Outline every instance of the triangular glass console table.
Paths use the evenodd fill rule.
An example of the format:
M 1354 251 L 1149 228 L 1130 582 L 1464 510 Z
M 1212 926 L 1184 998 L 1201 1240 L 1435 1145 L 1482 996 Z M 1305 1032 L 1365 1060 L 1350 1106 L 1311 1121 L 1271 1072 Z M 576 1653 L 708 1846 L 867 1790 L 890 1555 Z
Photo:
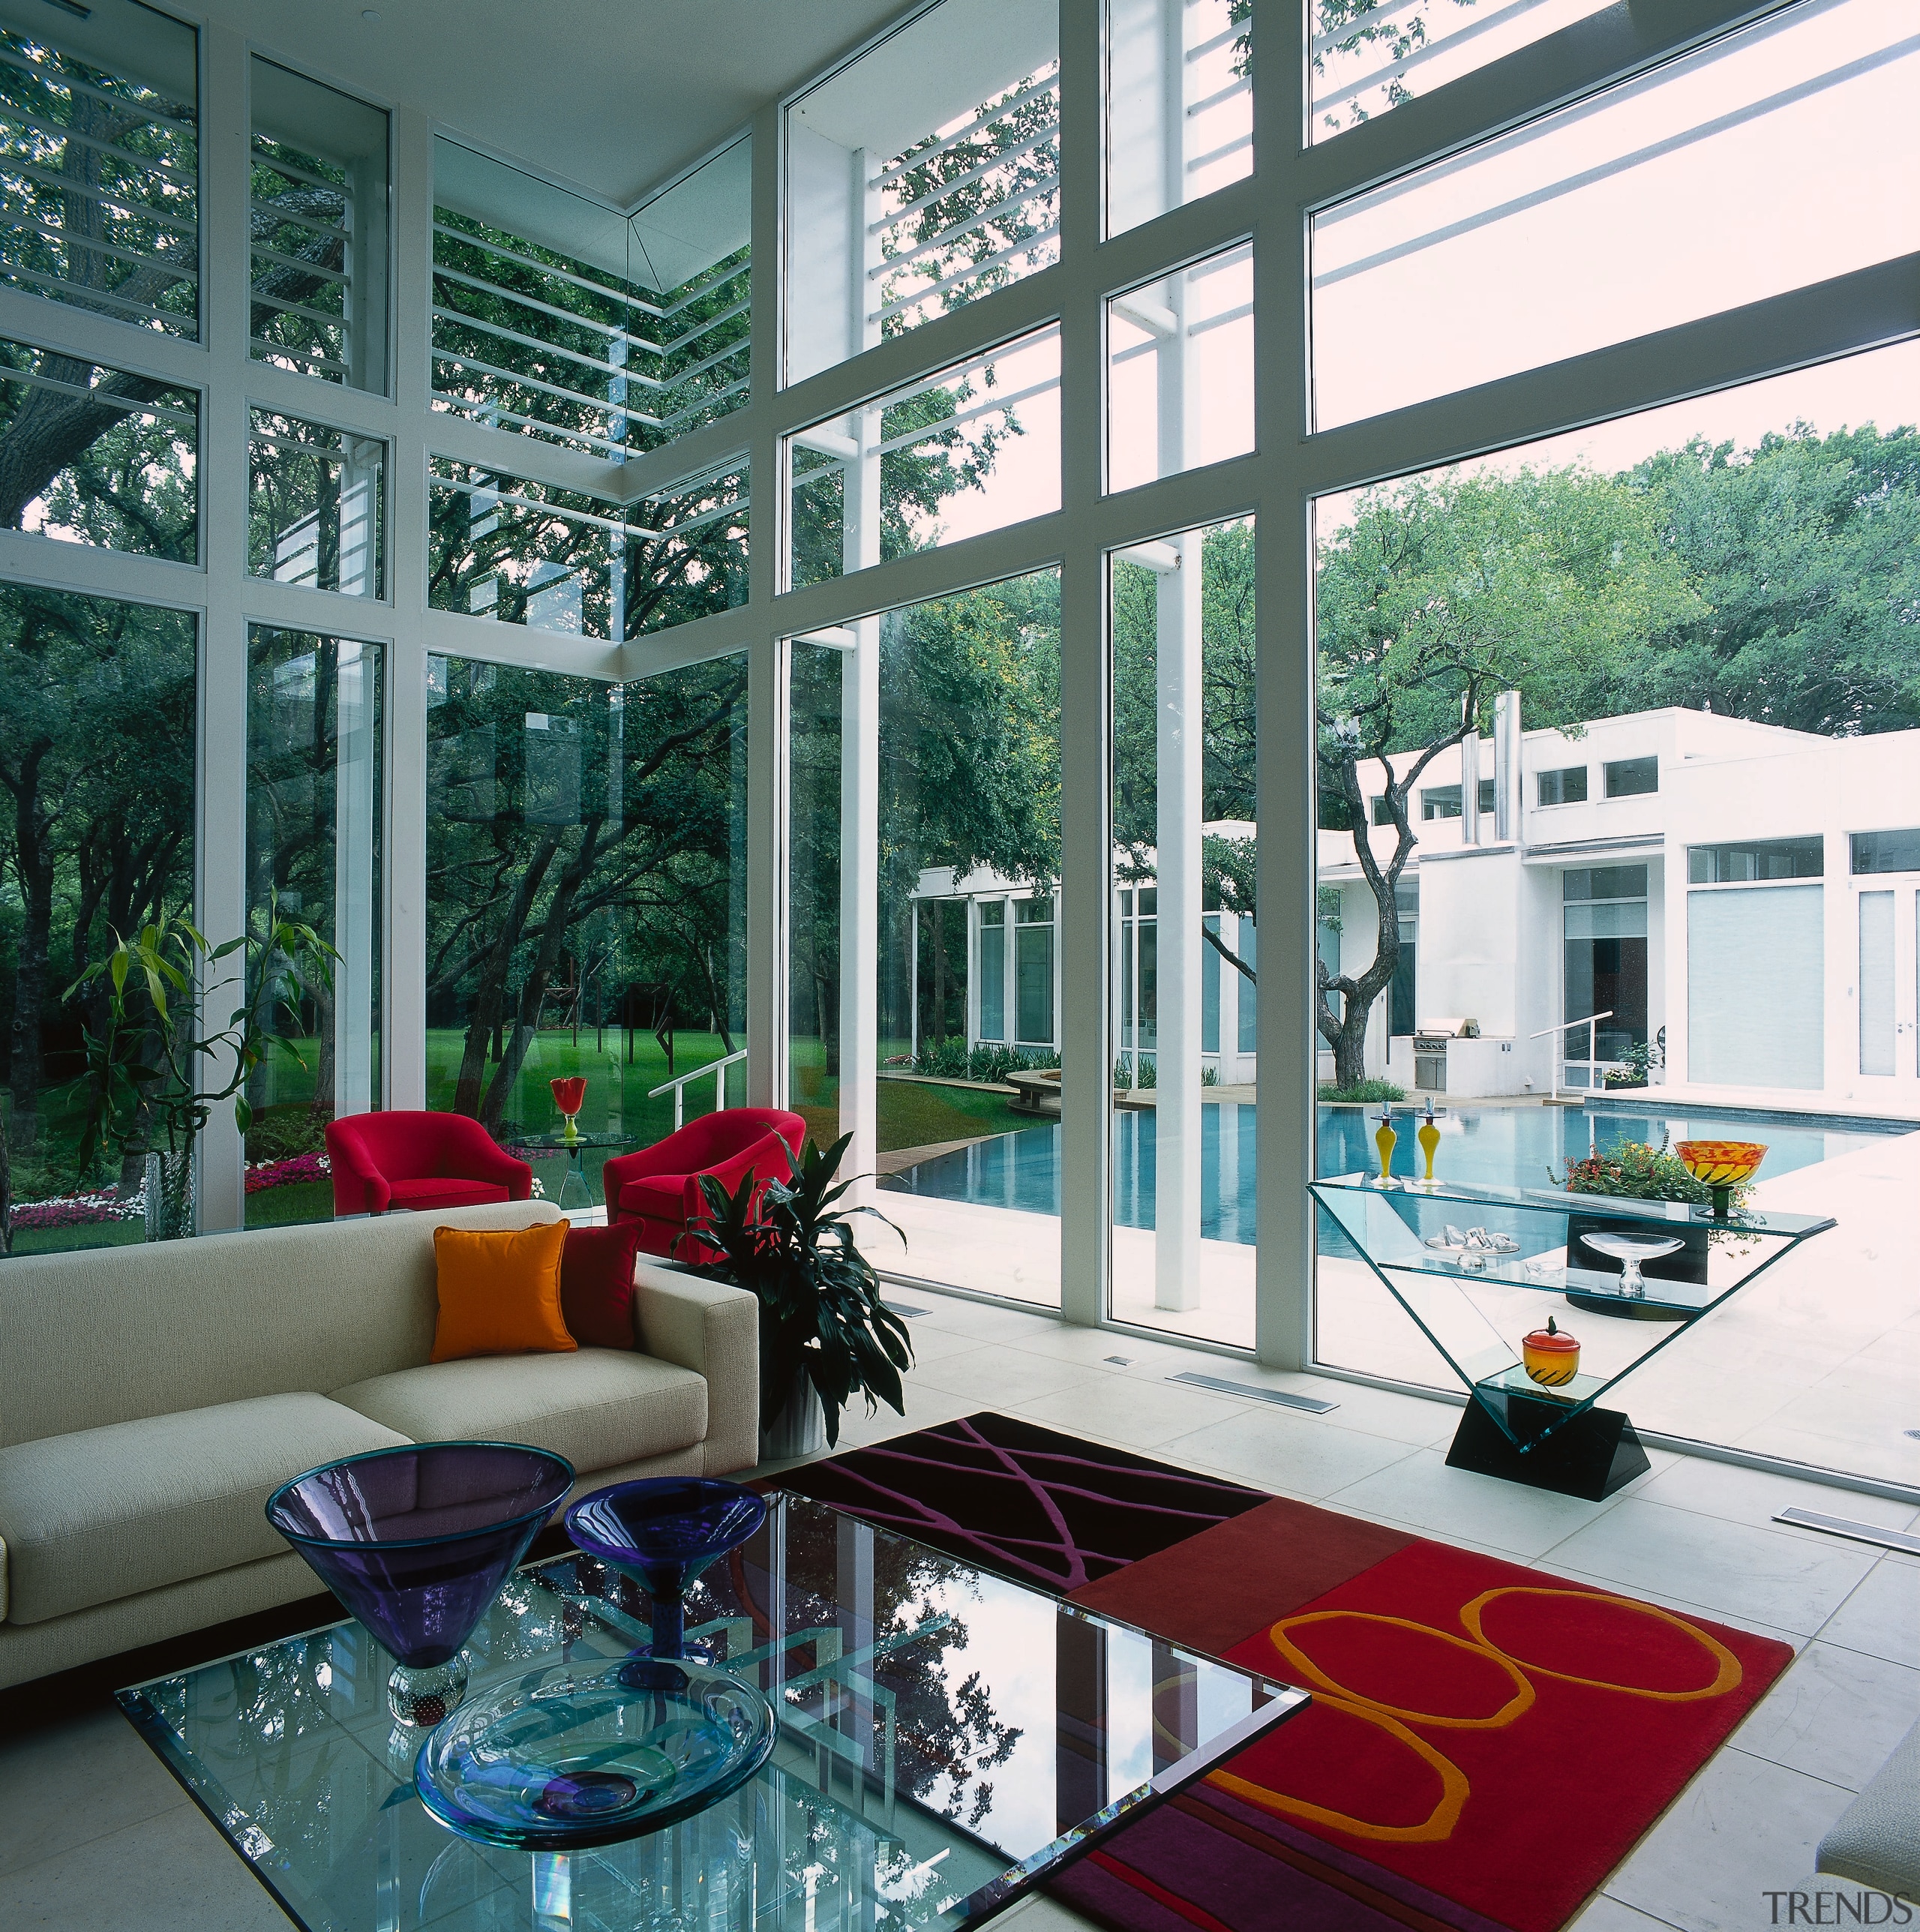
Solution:
M 1448 1454 L 1448 1464 L 1597 1501 L 1646 1471 L 1648 1462 L 1628 1417 L 1598 1405 L 1610 1389 L 1802 1242 L 1834 1226 L 1831 1217 L 1750 1211 L 1720 1219 L 1684 1204 L 1522 1188 L 1412 1181 L 1353 1174 L 1310 1182 L 1308 1191 L 1337 1224 L 1346 1240 L 1445 1359 L 1472 1396 Z M 1556 1385 L 1545 1386 L 1527 1371 L 1523 1338 L 1545 1328 L 1550 1316 L 1580 1340 L 1577 1372 Z M 1451 1235 L 1478 1232 L 1493 1246 L 1463 1247 Z M 1558 1375 L 1564 1363 L 1538 1357 L 1535 1367 Z M 1639 1256 L 1610 1256 L 1622 1236 Z

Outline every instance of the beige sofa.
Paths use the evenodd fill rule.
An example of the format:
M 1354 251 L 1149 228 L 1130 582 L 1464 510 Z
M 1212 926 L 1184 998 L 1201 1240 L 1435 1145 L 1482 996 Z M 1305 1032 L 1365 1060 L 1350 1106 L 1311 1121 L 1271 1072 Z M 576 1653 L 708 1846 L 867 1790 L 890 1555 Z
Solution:
M 433 1228 L 518 1228 L 558 1218 L 550 1204 L 527 1202 L 0 1262 L 0 1688 L 316 1593 L 314 1575 L 266 1524 L 262 1506 L 280 1483 L 328 1460 L 410 1440 L 493 1437 L 539 1445 L 573 1462 L 581 1490 L 646 1474 L 727 1474 L 754 1464 L 758 1448 L 758 1306 L 742 1292 L 643 1263 L 637 1275 L 638 1348 L 428 1363 L 436 1315 Z

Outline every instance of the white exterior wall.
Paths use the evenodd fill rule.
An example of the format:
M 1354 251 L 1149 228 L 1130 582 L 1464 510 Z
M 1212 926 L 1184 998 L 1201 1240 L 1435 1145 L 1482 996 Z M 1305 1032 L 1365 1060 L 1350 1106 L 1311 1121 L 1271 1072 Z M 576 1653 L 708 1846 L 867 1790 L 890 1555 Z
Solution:
M 1496 1074 L 1450 1070 L 1450 1088 L 1458 1093 L 1544 1090 L 1552 1077 L 1553 1040 L 1529 1037 L 1566 1019 L 1562 983 L 1562 873 L 1582 866 L 1644 864 L 1648 867 L 1648 1032 L 1666 1029 L 1669 1084 L 1688 1083 L 1688 848 L 1821 836 L 1824 841 L 1824 1087 L 1805 1099 L 1829 1105 L 1886 1100 L 1888 1084 L 1858 1080 L 1858 886 L 1885 890 L 1885 874 L 1856 883 L 1850 875 L 1851 832 L 1920 826 L 1920 731 L 1834 740 L 1677 708 L 1594 722 L 1574 737 L 1551 729 L 1523 734 L 1520 847 L 1498 846 L 1492 814 L 1479 818 L 1478 850 L 1466 843 L 1470 818 L 1421 821 L 1418 791 L 1461 782 L 1461 750 L 1450 747 L 1428 767 L 1411 803 L 1419 844 L 1402 878 L 1420 886 L 1416 1017 L 1472 1016 L 1487 1037 L 1511 1039 L 1516 1077 L 1509 1085 L 1481 1085 Z M 1320 879 L 1342 892 L 1342 969 L 1355 974 L 1372 960 L 1376 918 L 1347 832 L 1318 833 Z M 1660 760 L 1656 793 L 1606 798 L 1604 765 L 1650 755 Z M 1546 806 L 1537 803 L 1538 774 L 1580 764 L 1589 774 L 1586 801 Z M 1389 1071 L 1382 998 L 1369 1035 L 1369 1072 Z M 1384 789 L 1384 776 L 1375 763 L 1362 768 L 1361 790 L 1370 798 Z M 1386 863 L 1396 836 L 1390 826 L 1370 832 L 1376 858 Z M 1750 1084 L 1757 1094 L 1768 1090 L 1766 1066 L 1755 1065 Z M 1738 970 L 1738 962 L 1701 962 L 1702 970 Z M 1490 753 L 1480 746 L 1480 776 L 1490 776 Z M 1584 1042 L 1576 1034 L 1566 1051 L 1584 1058 Z

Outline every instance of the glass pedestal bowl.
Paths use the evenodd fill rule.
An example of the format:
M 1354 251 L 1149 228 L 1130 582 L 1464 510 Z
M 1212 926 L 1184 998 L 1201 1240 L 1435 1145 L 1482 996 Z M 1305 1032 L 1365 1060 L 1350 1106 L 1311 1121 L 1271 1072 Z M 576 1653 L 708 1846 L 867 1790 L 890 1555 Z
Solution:
M 1621 1298 L 1627 1299 L 1645 1299 L 1646 1290 L 1641 1263 L 1672 1253 L 1686 1244 L 1682 1238 L 1624 1234 L 1588 1232 L 1580 1236 L 1582 1244 L 1594 1252 L 1618 1262 L 1622 1267 Z
M 560 1852 L 609 1844 L 656 1832 L 709 1808 L 751 1779 L 773 1750 L 778 1727 L 771 1706 L 757 1688 L 702 1660 L 629 1658 L 620 1663 L 555 1663 L 484 1692 L 438 1727 L 419 1749 L 414 1786 L 429 1814 L 459 1835 L 522 1851 Z
M 1686 1141 L 1677 1142 L 1674 1151 L 1689 1173 L 1710 1188 L 1712 1204 L 1694 1209 L 1696 1216 L 1724 1220 L 1729 1219 L 1732 1190 L 1750 1180 L 1761 1164 L 1768 1150 L 1766 1144 L 1721 1141 Z
M 767 1510 L 762 1498 L 740 1486 L 713 1479 L 668 1478 L 633 1480 L 596 1491 L 574 1503 L 565 1519 L 572 1540 L 584 1552 L 641 1582 L 652 1602 L 652 1642 L 635 1651 L 634 1656 L 678 1660 L 704 1655 L 686 1645 L 683 1599 L 686 1589 L 712 1562 L 746 1540 L 764 1522 Z
M 460 1704 L 469 1682 L 463 1646 L 534 1538 L 573 1484 L 574 1468 L 562 1457 L 526 1445 L 489 1441 L 404 1445 L 361 1454 L 310 1471 L 280 1487 L 266 1504 L 267 1519 L 398 1662 L 388 1683 L 388 1706 L 398 1724 L 430 1729 Z

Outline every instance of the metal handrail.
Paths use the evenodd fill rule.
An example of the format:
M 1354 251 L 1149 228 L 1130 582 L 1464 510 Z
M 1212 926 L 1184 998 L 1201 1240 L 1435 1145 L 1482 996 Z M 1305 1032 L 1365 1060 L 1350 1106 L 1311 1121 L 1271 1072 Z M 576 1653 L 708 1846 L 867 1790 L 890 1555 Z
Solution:
M 716 1078 L 716 1112 L 724 1110 L 725 1102 L 725 1070 L 732 1065 L 746 1060 L 748 1051 L 742 1048 L 723 1058 L 675 1078 L 649 1091 L 647 1097 L 652 1098 L 671 1091 L 674 1096 L 674 1128 L 677 1132 L 683 1124 L 684 1088 L 692 1081 L 712 1075 Z
M 1591 1082 L 1593 1069 L 1597 1066 L 1597 1024 L 1600 1019 L 1614 1016 L 1612 1009 L 1579 1019 L 1569 1021 L 1539 1030 L 1528 1036 L 1530 1040 L 1563 1033 L 1572 1028 L 1585 1025 L 1589 1029 L 1589 1053 L 1587 1061 Z M 1557 1049 L 1552 1060 L 1550 1101 L 1558 1101 L 1558 1070 L 1562 1057 Z

